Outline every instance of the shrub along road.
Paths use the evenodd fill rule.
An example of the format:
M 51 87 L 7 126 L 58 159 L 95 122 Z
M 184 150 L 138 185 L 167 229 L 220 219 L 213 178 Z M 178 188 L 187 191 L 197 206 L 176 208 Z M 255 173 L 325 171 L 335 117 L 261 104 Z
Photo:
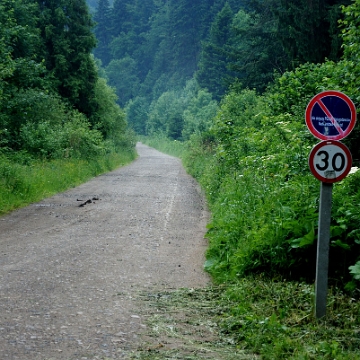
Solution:
M 146 330 L 144 314 L 138 294 L 150 293 L 183 287 L 202 287 L 210 282 L 203 270 L 204 254 L 207 245 L 204 236 L 208 215 L 205 204 L 196 182 L 186 174 L 178 159 L 165 155 L 142 144 L 137 144 L 139 158 L 130 165 L 98 177 L 83 185 L 22 209 L 0 218 L 0 359 L 80 359 L 127 358 L 129 351 L 139 345 L 139 335 Z

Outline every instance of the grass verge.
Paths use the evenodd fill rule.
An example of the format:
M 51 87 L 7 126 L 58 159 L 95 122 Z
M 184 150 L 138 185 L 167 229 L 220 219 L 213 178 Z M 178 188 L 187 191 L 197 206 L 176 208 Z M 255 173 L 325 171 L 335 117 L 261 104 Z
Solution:
M 133 150 L 120 153 L 112 153 L 105 156 L 89 160 L 69 159 L 54 160 L 48 161 L 31 160 L 23 158 L 14 160 L 4 155 L 0 156 L 0 215 L 3 215 L 11 211 L 22 207 L 50 196 L 54 194 L 76 186 L 86 181 L 95 176 L 131 162 L 137 156 Z
M 146 304 L 143 315 L 147 320 L 147 330 L 144 336 L 145 341 L 129 358 L 134 359 L 200 359 L 220 359 L 225 360 L 240 359 L 328 359 L 347 360 L 360 359 L 360 303 L 336 290 L 330 292 L 328 300 L 328 312 L 325 320 L 318 321 L 313 316 L 313 286 L 304 283 L 288 282 L 276 282 L 260 278 L 250 277 L 243 279 L 236 284 L 200 289 L 185 289 L 140 295 L 141 302 Z

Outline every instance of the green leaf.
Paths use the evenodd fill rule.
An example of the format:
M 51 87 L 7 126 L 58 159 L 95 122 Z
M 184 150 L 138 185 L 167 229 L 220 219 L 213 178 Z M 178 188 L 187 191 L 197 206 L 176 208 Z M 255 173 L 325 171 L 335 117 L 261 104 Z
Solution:
M 351 249 L 349 245 L 345 243 L 344 243 L 340 240 L 335 240 L 337 241 L 332 241 L 332 246 L 336 247 L 337 246 L 342 248 L 346 250 L 350 250 Z
M 289 240 L 289 244 L 290 243 L 292 248 L 300 248 L 312 245 L 315 239 L 315 230 L 313 226 L 312 227 L 309 233 L 308 233 L 303 237 L 295 239 Z
M 350 273 L 356 280 L 360 280 L 360 261 L 359 261 L 353 266 L 351 266 L 349 267 Z
M 347 227 L 345 225 L 345 229 L 343 225 L 339 225 L 341 226 L 332 226 L 331 229 L 331 237 L 337 237 L 344 233 Z

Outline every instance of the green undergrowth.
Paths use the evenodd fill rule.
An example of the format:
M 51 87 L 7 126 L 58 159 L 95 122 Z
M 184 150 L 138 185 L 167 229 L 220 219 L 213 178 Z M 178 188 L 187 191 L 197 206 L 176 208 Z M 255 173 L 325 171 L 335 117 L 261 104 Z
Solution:
M 135 151 L 124 151 L 119 153 L 113 153 L 91 159 L 79 159 L 71 158 L 67 159 L 43 160 L 35 160 L 30 157 L 23 154 L 17 153 L 10 156 L 0 155 L 0 215 L 2 215 L 16 209 L 50 196 L 54 194 L 76 186 L 86 181 L 95 176 L 131 162 L 136 156 Z
M 258 277 L 246 277 L 234 284 L 200 289 L 183 289 L 171 291 L 142 294 L 140 298 L 147 329 L 143 337 L 145 341 L 129 358 L 134 359 L 247 359 L 295 359 L 299 360 L 322 359 L 351 360 L 360 358 L 360 303 L 336 289 L 331 289 L 328 298 L 327 317 L 323 320 L 316 320 L 313 315 L 313 286 L 301 282 L 272 281 Z
M 221 159 L 211 148 L 211 137 L 203 137 L 185 144 L 182 158 L 186 168 L 199 181 L 206 193 L 212 215 L 208 230 L 209 245 L 205 267 L 216 283 L 225 285 L 202 290 L 182 290 L 178 292 L 162 293 L 147 299 L 154 309 L 149 311 L 149 325 L 153 339 L 149 338 L 149 345 L 139 350 L 134 358 L 145 359 L 300 359 L 360 359 L 360 308 L 358 284 L 359 268 L 355 265 L 348 268 L 345 264 L 355 264 L 357 257 L 359 218 L 357 209 L 360 194 L 358 187 L 360 171 L 353 174 L 334 186 L 333 199 L 329 279 L 330 287 L 326 320 L 319 321 L 314 318 L 314 285 L 316 253 L 316 226 L 320 185 L 308 172 L 305 159 L 307 150 L 299 143 L 298 152 L 284 153 L 278 156 L 264 157 L 250 155 L 244 158 L 245 167 L 241 171 L 223 172 L 227 159 Z M 213 339 L 194 341 L 199 333 L 213 333 Z M 176 336 L 186 343 L 173 343 Z M 165 336 L 165 340 L 159 344 L 154 340 Z M 186 338 L 183 331 L 193 334 Z M 155 141 L 152 146 L 160 149 Z M 351 282 L 349 269 L 354 278 Z M 173 146 L 170 139 L 167 146 Z M 201 324 L 200 328 L 191 324 Z

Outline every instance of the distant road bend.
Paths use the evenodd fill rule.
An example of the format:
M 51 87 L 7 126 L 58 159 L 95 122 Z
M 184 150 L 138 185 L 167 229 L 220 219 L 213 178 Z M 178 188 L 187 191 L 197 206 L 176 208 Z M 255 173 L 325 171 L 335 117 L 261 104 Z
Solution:
M 115 359 L 126 358 L 126 353 L 136 345 L 144 325 L 135 296 L 140 291 L 164 290 L 171 288 L 204 286 L 210 281 L 203 271 L 204 253 L 207 245 L 204 236 L 208 216 L 204 200 L 197 184 L 184 170 L 179 160 L 161 153 L 142 144 L 137 144 L 139 158 L 130 165 L 95 178 L 85 184 L 0 218 L 0 359 L 38 360 L 63 359 Z

